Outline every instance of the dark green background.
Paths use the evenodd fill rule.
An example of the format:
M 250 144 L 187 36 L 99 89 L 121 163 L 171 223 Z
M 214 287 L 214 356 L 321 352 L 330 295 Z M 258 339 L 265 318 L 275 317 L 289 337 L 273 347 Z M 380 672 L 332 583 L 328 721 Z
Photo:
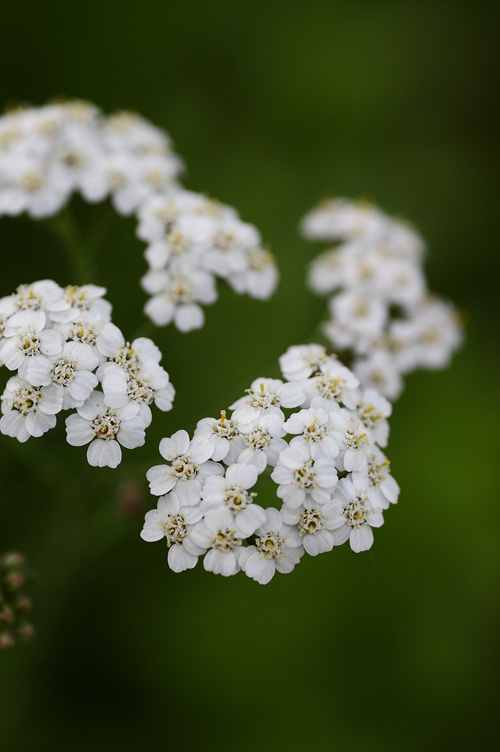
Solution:
M 0 102 L 29 101 L 39 105 L 56 94 L 87 98 L 109 111 L 130 106 L 169 132 L 188 166 L 185 184 L 236 206 L 244 219 L 256 223 L 278 259 L 282 282 L 272 302 L 260 303 L 223 290 L 202 331 L 182 335 L 169 327 L 154 334 L 179 395 L 171 414 L 156 413 L 144 448 L 126 454 L 119 471 L 88 469 L 84 451 L 65 444 L 63 428 L 24 446 L 0 436 L 0 548 L 21 548 L 30 559 L 37 640 L 0 656 L 0 744 L 2 751 L 63 750 L 74 752 L 150 749 L 219 750 L 360 750 L 371 752 L 495 749 L 498 738 L 499 593 L 497 280 L 499 249 L 498 3 L 358 1 L 216 2 L 21 2 L 3 7 L 0 31 Z M 297 221 L 323 194 L 372 197 L 386 209 L 414 221 L 431 245 L 426 267 L 431 287 L 469 313 L 466 344 L 448 371 L 412 374 L 391 418 L 390 460 L 402 490 L 399 507 L 391 509 L 370 553 L 355 555 L 345 548 L 302 562 L 291 576 L 278 576 L 265 589 L 241 575 L 227 580 L 197 570 L 177 576 L 167 569 L 163 545 L 147 545 L 138 537 L 144 511 L 154 504 L 143 479 L 145 469 L 158 461 L 158 439 L 228 406 L 256 376 L 277 374 L 276 359 L 291 344 L 309 339 L 325 308 L 304 289 L 304 267 L 318 250 L 298 238 Z M 63 285 L 75 279 L 70 260 L 41 223 L 3 218 L 0 222 L 2 257 L 0 295 L 9 294 L 20 283 L 51 276 Z M 129 335 L 140 325 L 145 297 L 137 282 L 146 267 L 132 221 L 114 216 L 99 260 L 95 282 L 107 285 L 116 323 Z M 123 490 L 136 479 L 137 516 L 124 512 Z M 74 206 L 85 227 L 99 209 Z

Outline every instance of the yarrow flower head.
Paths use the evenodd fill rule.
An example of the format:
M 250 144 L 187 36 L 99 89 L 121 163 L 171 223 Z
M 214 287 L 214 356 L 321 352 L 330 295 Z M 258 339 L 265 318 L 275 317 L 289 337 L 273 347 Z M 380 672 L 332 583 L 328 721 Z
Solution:
M 137 236 L 148 244 L 144 254 L 150 268 L 141 280 L 143 289 L 151 296 L 143 309 L 158 327 L 173 323 L 180 331 L 187 332 L 204 325 L 203 305 L 213 304 L 217 300 L 216 277 L 223 280 L 237 293 L 267 301 L 278 284 L 278 271 L 272 255 L 263 245 L 257 228 L 241 220 L 235 209 L 183 188 L 178 180 L 184 165 L 173 151 L 169 136 L 136 113 L 128 111 L 106 116 L 94 105 L 79 101 L 68 101 L 41 107 L 20 108 L 0 117 L 0 215 L 17 215 L 26 211 L 34 219 L 54 216 L 68 203 L 73 193 L 78 192 L 87 202 L 95 203 L 109 197 L 116 211 L 123 215 L 135 214 L 138 219 Z M 35 288 L 19 290 L 13 307 L 51 310 L 53 322 L 62 324 L 79 321 L 97 310 L 103 316 L 109 303 L 101 299 L 106 290 L 93 285 L 66 288 L 64 296 L 53 301 L 50 281 L 44 281 Z
M 92 285 L 61 287 L 50 279 L 21 286 L 15 293 L 0 299 L 0 365 L 18 373 L 10 378 L 1 397 L 0 432 L 24 442 L 31 437 L 39 437 L 56 425 L 58 414 L 63 410 L 78 410 L 66 419 L 67 441 L 75 447 L 89 443 L 87 457 L 90 465 L 116 467 L 122 459 L 121 447 L 134 448 L 144 444 L 144 430 L 152 421 L 152 402 L 162 411 L 170 411 L 175 393 L 167 372 L 160 366 L 161 352 L 151 340 L 142 337 L 128 344 L 120 330 L 111 321 L 111 305 L 104 297 L 106 289 Z
M 335 199 L 324 202 L 304 217 L 301 228 L 306 239 L 335 243 L 333 247 L 312 261 L 309 272 L 309 287 L 319 295 L 334 295 L 329 299 L 330 320 L 322 325 L 325 335 L 335 349 L 347 353 L 355 373 L 364 389 L 372 387 L 391 399 L 395 399 L 403 389 L 402 375 L 417 368 L 444 368 L 462 341 L 460 320 L 450 303 L 429 295 L 423 270 L 424 242 L 417 232 L 406 224 L 390 217 L 378 208 L 366 202 L 355 202 L 344 199 Z
M 353 550 L 360 551 L 370 547 L 374 539 L 370 528 L 382 525 L 382 511 L 397 501 L 400 489 L 390 473 L 390 463 L 378 446 L 387 444 L 390 403 L 373 389 L 364 394 L 355 375 L 318 345 L 292 347 L 280 359 L 285 380 L 260 378 L 232 406 L 232 415 L 222 409 L 220 419 L 206 418 L 199 421 L 192 441 L 183 429 L 160 443 L 160 452 L 169 464 L 152 467 L 147 474 L 152 494 L 161 496 L 157 509 L 147 513 L 141 537 L 149 542 L 167 538 L 169 565 L 175 572 L 194 567 L 201 555 L 205 570 L 231 577 L 241 571 L 262 585 L 268 583 L 276 572 L 291 573 L 305 552 L 315 557 L 350 538 Z M 258 489 L 263 475 L 274 484 L 275 498 L 283 501 L 280 509 L 261 507 L 266 491 Z

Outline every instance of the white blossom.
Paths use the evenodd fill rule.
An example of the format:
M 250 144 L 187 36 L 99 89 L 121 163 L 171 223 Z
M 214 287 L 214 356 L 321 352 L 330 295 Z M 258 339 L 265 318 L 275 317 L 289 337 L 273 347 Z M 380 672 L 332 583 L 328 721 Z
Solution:
M 219 461 L 224 460 L 226 464 L 230 465 L 236 462 L 237 458 L 245 448 L 244 440 L 240 433 L 237 421 L 233 418 L 227 418 L 226 410 L 222 410 L 220 419 L 209 418 L 205 418 L 199 421 L 195 431 L 194 436 L 202 436 L 208 440 L 214 447 L 212 458 L 215 461 Z
M 14 376 L 8 380 L 5 390 L 1 398 L 2 405 L 1 409 L 3 414 L 0 420 L 0 429 L 1 433 L 17 439 L 21 442 L 27 441 L 30 436 L 39 437 L 56 425 L 56 414 L 62 409 L 63 397 L 63 388 L 54 384 L 42 387 L 34 387 L 22 378 Z
M 214 448 L 212 444 L 204 438 L 199 436 L 190 441 L 188 432 L 181 430 L 175 433 L 169 438 L 162 439 L 160 443 L 160 453 L 171 465 L 158 465 L 151 468 L 147 474 L 151 492 L 155 495 L 163 495 L 175 489 L 175 494 L 183 506 L 193 506 L 199 503 L 201 496 L 201 490 L 205 480 L 210 475 L 222 475 L 224 471 L 222 467 L 216 463 L 209 461 L 212 456 Z
M 236 464 L 228 466 L 224 477 L 218 476 L 209 476 L 206 480 L 201 493 L 202 499 L 201 508 L 204 513 L 223 508 L 228 509 L 237 519 L 238 527 L 246 537 L 252 535 L 255 531 L 265 521 L 265 511 L 259 506 L 253 503 L 254 494 L 247 492 L 256 484 L 258 477 L 257 468 L 253 465 Z
M 290 434 L 299 434 L 290 441 L 292 446 L 297 443 L 303 443 L 308 449 L 313 460 L 317 460 L 322 457 L 327 458 L 335 458 L 339 453 L 339 448 L 336 441 L 330 434 L 332 427 L 330 422 L 328 413 L 324 410 L 320 408 L 308 408 L 292 414 L 288 421 L 285 422 L 284 429 Z
M 9 371 L 27 367 L 28 363 L 24 360 L 44 356 L 56 355 L 61 352 L 62 347 L 60 334 L 53 329 L 44 329 L 47 315 L 42 311 L 35 311 L 23 310 L 11 315 L 4 330 L 4 338 L 0 352 L 0 364 L 5 364 Z M 24 369 L 21 375 L 25 376 Z
M 289 381 L 301 381 L 310 377 L 313 373 L 317 372 L 322 364 L 326 363 L 329 359 L 323 346 L 317 345 L 300 345 L 289 347 L 286 353 L 280 357 L 279 362 L 284 377 Z
M 340 545 L 348 540 L 353 551 L 357 553 L 371 548 L 373 541 L 373 527 L 380 527 L 384 522 L 382 513 L 378 508 L 373 506 L 364 490 L 357 490 L 349 477 L 339 481 L 332 503 L 336 505 L 337 515 L 342 516 L 342 524 L 335 528 L 333 535 L 335 545 Z
M 108 466 L 114 469 L 121 462 L 122 456 L 121 445 L 128 449 L 132 449 L 143 445 L 145 441 L 144 424 L 141 418 L 135 414 L 134 410 L 127 407 L 119 409 L 109 408 L 104 404 L 104 394 L 94 391 L 82 406 L 77 407 L 77 413 L 69 416 L 66 421 L 67 442 L 73 446 L 82 446 L 90 442 L 87 452 L 87 459 L 90 465 L 99 467 Z
M 352 482 L 356 490 L 361 490 L 365 492 L 371 505 L 375 509 L 388 509 L 391 503 L 397 503 L 400 490 L 399 485 L 390 473 L 390 462 L 376 446 L 367 455 L 367 468 L 362 471 L 354 471 L 352 474 Z
M 334 358 L 330 358 L 326 363 L 322 363 L 317 374 L 302 383 L 306 398 L 305 407 L 321 408 L 328 412 L 339 408 L 339 403 L 343 403 L 347 407 L 355 409 L 359 395 L 359 379 L 346 367 Z
M 206 514 L 203 520 L 195 525 L 192 532 L 192 540 L 199 548 L 208 551 L 203 561 L 205 570 L 226 576 L 234 575 L 240 570 L 239 559 L 241 552 L 242 541 L 245 536 L 238 526 L 238 518 L 234 516 L 229 509 L 224 508 L 211 511 Z
M 157 508 L 146 513 L 144 525 L 140 535 L 142 539 L 149 542 L 156 541 L 166 538 L 168 549 L 167 561 L 170 568 L 177 573 L 194 567 L 198 561 L 198 557 L 204 553 L 204 549 L 197 546 L 193 543 L 191 534 L 195 523 L 199 522 L 203 514 L 199 506 L 181 506 L 178 498 L 174 492 L 158 498 Z
M 272 407 L 277 412 L 280 407 L 296 407 L 303 404 L 305 400 L 305 395 L 300 383 L 284 383 L 278 379 L 259 378 L 255 380 L 247 391 L 248 396 L 241 398 L 231 405 L 230 409 L 234 410 L 233 419 L 243 424 L 248 424 L 257 419 Z
M 251 423 L 239 427 L 246 447 L 237 458 L 238 463 L 255 465 L 260 475 L 266 469 L 267 465 L 275 466 L 280 452 L 288 446 L 282 437 L 287 433 L 283 428 L 284 420 L 282 414 L 269 411 Z
M 304 503 L 295 508 L 284 505 L 281 510 L 284 522 L 292 526 L 295 526 L 305 551 L 312 556 L 333 550 L 335 531 L 345 522 L 339 511 L 340 504 L 334 500 L 330 500 L 323 504 L 318 503 L 311 499 L 307 499 Z
M 255 543 L 243 549 L 239 558 L 239 564 L 248 576 L 261 584 L 267 584 L 273 577 L 276 571 L 285 574 L 290 573 L 299 562 L 304 551 L 297 527 L 286 525 L 280 512 L 272 507 L 266 510 L 265 521 L 255 532 Z
M 27 369 L 27 379 L 33 386 L 47 386 L 52 383 L 62 386 L 64 395 L 62 408 L 66 409 L 81 406 L 90 395 L 99 381 L 93 372 L 98 364 L 98 360 L 91 347 L 71 340 L 65 344 L 62 352 L 49 358 L 43 356 L 31 359 Z
M 338 477 L 334 460 L 324 457 L 314 461 L 306 445 L 301 443 L 294 443 L 280 453 L 278 462 L 270 477 L 278 484 L 277 496 L 283 499 L 285 505 L 293 509 L 297 508 L 309 498 L 316 502 L 323 504 L 329 500 L 338 481 Z

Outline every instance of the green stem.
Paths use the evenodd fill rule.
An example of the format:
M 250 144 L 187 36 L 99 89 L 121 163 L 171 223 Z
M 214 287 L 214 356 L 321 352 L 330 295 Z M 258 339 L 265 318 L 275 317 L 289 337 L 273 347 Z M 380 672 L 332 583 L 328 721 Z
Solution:
M 105 235 L 111 219 L 111 214 L 107 206 L 105 213 L 96 221 L 85 239 L 78 226 L 70 207 L 65 207 L 58 215 L 45 221 L 45 225 L 59 240 L 64 246 L 71 258 L 76 278 L 76 283 L 80 285 L 87 284 L 96 281 L 96 270 L 94 260 L 95 254 Z

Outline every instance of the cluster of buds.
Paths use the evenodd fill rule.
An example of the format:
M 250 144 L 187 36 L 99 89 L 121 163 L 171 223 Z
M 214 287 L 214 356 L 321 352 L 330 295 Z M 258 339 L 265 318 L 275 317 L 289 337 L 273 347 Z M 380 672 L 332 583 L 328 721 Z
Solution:
M 26 619 L 26 615 L 31 609 L 31 601 L 24 592 L 25 577 L 23 571 L 25 567 L 25 559 L 22 554 L 15 552 L 9 552 L 0 557 L 0 651 L 12 648 L 18 640 L 31 640 L 35 634 L 33 626 Z
M 419 368 L 437 369 L 445 367 L 462 340 L 462 335 L 459 317 L 451 304 L 429 293 L 423 269 L 424 243 L 416 231 L 404 223 L 393 219 L 376 207 L 364 202 L 355 202 L 345 199 L 327 200 L 303 218 L 302 231 L 307 239 L 327 242 L 334 245 L 314 260 L 310 267 L 309 284 L 312 290 L 321 295 L 335 294 L 329 300 L 330 320 L 322 325 L 325 335 L 337 352 L 347 352 L 354 371 L 365 388 L 374 387 L 390 399 L 396 399 L 403 388 L 402 375 Z

